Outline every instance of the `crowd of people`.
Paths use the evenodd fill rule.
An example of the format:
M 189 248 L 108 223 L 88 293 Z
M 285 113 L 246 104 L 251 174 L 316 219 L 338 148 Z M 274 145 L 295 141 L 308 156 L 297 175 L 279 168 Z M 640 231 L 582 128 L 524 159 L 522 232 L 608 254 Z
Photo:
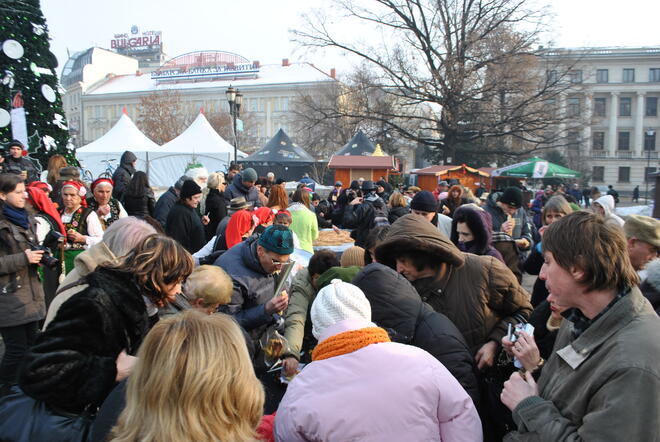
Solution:
M 83 183 L 77 168 L 68 166 L 62 157 L 52 156 L 44 180 L 12 151 L 0 176 L 0 330 L 5 348 L 0 368 L 0 440 L 181 441 L 220 440 L 243 441 L 427 440 L 468 441 L 654 440 L 660 432 L 660 369 L 654 359 L 660 352 L 660 220 L 632 214 L 622 220 L 615 211 L 618 194 L 576 199 L 579 186 L 542 188 L 530 201 L 518 186 L 491 192 L 441 180 L 434 192 L 365 179 L 335 183 L 327 196 L 308 175 L 287 189 L 285 181 L 232 163 L 228 171 L 209 173 L 202 166 L 190 168 L 157 199 L 144 172 L 136 170 L 136 156 L 126 151 L 114 176 Z M 322 229 L 349 230 L 354 244 L 336 251 L 313 245 Z M 523 278 L 536 278 L 531 294 L 522 286 Z

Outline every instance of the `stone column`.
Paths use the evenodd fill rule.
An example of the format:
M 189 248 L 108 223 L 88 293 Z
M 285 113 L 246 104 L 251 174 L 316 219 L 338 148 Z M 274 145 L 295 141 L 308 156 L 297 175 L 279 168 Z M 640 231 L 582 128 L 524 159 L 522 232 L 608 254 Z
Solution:
M 591 130 L 593 107 L 593 94 L 585 94 L 585 112 L 583 120 L 584 124 L 582 135 L 582 139 L 580 145 L 580 154 L 584 153 L 588 155 L 591 150 L 591 136 L 592 128 Z
M 618 92 L 612 92 L 611 97 L 609 118 L 608 137 L 608 141 L 607 145 L 608 149 L 608 156 L 612 158 L 616 157 L 617 141 L 617 129 L 618 107 Z
M 637 92 L 636 101 L 636 110 L 634 124 L 634 157 L 641 157 L 643 153 L 644 127 L 643 125 L 644 111 L 644 100 L 645 92 Z

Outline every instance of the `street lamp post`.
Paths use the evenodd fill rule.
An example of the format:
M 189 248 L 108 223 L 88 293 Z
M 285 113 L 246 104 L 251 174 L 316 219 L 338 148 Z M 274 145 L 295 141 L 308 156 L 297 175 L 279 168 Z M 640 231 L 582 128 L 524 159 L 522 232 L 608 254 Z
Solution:
M 232 124 L 234 140 L 234 162 L 237 162 L 238 140 L 237 121 L 240 117 L 240 111 L 243 101 L 243 97 L 239 90 L 234 88 L 230 85 L 226 91 L 226 95 L 229 106 L 230 115 L 232 119 Z
M 649 183 L 648 172 L 650 168 L 651 150 L 651 146 L 646 144 L 646 139 L 645 141 L 645 148 L 647 152 L 647 165 L 645 175 L 645 199 L 647 206 L 649 201 L 648 189 Z M 646 130 L 646 135 L 650 138 L 654 136 L 655 130 L 651 128 Z

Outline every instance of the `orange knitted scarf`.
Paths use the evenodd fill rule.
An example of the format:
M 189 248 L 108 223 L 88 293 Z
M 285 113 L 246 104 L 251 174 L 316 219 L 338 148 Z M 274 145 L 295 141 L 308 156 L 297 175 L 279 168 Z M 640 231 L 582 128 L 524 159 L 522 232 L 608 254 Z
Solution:
M 371 344 L 387 342 L 390 342 L 390 338 L 384 329 L 377 327 L 370 327 L 344 332 L 333 336 L 323 341 L 316 346 L 312 353 L 312 360 L 316 361 L 354 352 Z

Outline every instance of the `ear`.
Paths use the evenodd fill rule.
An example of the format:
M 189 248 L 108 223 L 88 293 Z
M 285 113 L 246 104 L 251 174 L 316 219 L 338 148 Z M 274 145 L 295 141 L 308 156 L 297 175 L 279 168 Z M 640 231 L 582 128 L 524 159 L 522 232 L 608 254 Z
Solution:
M 569 273 L 571 274 L 575 281 L 579 282 L 583 281 L 584 275 L 584 271 L 580 268 L 576 266 L 571 266 Z

